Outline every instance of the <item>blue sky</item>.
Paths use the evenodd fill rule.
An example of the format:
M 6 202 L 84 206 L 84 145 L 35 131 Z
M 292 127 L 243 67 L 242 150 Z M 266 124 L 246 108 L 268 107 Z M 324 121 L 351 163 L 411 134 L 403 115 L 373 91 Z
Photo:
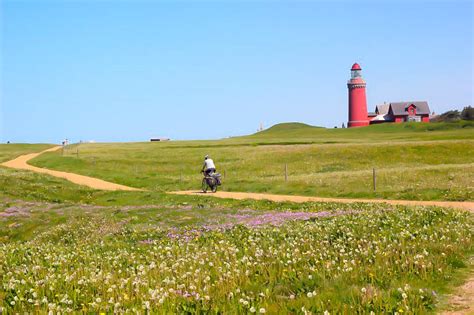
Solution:
M 330 127 L 347 121 L 347 81 L 352 62 L 360 62 L 366 80 L 369 110 L 382 101 L 427 100 L 434 111 L 440 112 L 473 104 L 473 6 L 471 1 L 404 1 L 390 2 L 338 1 L 334 2 L 312 1 L 205 1 L 8 1 L 1 2 L 1 91 L 0 142 L 58 142 L 62 139 L 108 141 L 145 141 L 153 136 L 164 136 L 176 139 L 208 139 L 253 133 L 262 121 L 265 127 L 281 122 L 295 121 Z

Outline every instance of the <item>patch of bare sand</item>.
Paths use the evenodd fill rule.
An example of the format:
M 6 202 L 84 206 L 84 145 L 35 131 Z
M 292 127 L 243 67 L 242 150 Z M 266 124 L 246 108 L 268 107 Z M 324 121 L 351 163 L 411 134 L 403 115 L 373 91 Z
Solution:
M 455 292 L 451 295 L 449 297 L 448 303 L 450 311 L 445 311 L 440 314 L 445 315 L 467 315 L 474 314 L 474 275 L 471 275 L 465 284 L 457 288 Z

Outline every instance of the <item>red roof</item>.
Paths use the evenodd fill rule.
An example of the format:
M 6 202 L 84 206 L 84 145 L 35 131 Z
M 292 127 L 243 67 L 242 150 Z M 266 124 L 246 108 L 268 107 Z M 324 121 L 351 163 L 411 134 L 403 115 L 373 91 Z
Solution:
M 354 63 L 352 66 L 351 70 L 362 70 L 359 64 L 358 63 Z

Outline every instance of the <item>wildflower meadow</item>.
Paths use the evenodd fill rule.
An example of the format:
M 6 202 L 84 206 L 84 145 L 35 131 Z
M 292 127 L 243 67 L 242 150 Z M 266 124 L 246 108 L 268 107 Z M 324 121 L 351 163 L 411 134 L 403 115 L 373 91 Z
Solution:
M 132 210 L 80 209 L 84 214 L 67 216 L 67 210 L 48 212 L 38 215 L 46 224 L 55 216 L 66 215 L 66 219 L 47 229 L 39 229 L 27 240 L 2 241 L 0 245 L 0 305 L 2 313 L 99 313 L 264 314 L 376 314 L 385 313 L 400 314 L 429 313 L 436 309 L 441 294 L 464 265 L 474 246 L 474 220 L 468 213 L 440 208 L 354 206 L 351 210 L 334 205 L 325 210 L 321 206 L 292 210 L 256 211 L 248 209 L 230 213 L 224 212 L 210 220 L 179 225 L 153 223 Z M 181 216 L 192 216 L 199 212 L 190 207 Z M 154 217 L 161 212 L 149 210 Z

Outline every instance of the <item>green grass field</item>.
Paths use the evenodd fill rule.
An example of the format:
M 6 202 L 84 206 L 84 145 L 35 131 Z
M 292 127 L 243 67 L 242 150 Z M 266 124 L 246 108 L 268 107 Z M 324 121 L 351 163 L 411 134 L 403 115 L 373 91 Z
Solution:
M 14 158 L 21 155 L 29 153 L 38 152 L 45 150 L 53 146 L 48 144 L 0 144 L 0 163 Z
M 141 192 L 112 192 L 92 190 L 53 177 L 0 167 L 0 313 L 116 313 L 120 312 L 198 314 L 209 313 L 244 314 L 253 313 L 286 314 L 290 313 L 371 314 L 389 313 L 426 314 L 446 307 L 446 296 L 473 271 L 474 237 L 474 216 L 470 213 L 435 207 L 407 207 L 373 204 L 306 203 L 302 204 L 230 200 L 201 196 L 169 196 L 166 191 L 199 187 L 202 156 L 209 152 L 226 174 L 224 189 L 326 196 L 359 196 L 419 199 L 473 199 L 474 128 L 460 124 L 388 126 L 348 130 L 329 130 L 292 124 L 280 126 L 253 136 L 213 141 L 196 141 L 156 143 L 86 144 L 71 147 L 63 153 L 46 153 L 33 161 L 36 165 L 94 176 L 115 182 L 149 189 Z M 3 160 L 44 149 L 47 145 L 0 145 L 0 155 Z M 378 192 L 371 192 L 371 173 L 374 166 L 378 174 Z M 284 164 L 288 164 L 289 182 L 284 181 Z
M 209 154 L 213 157 L 219 170 L 225 175 L 223 189 L 230 191 L 263 192 L 334 197 L 354 197 L 429 200 L 474 200 L 474 125 L 462 122 L 454 124 L 418 124 L 378 126 L 356 129 L 327 129 L 311 127 L 300 124 L 283 124 L 252 136 L 213 141 L 181 141 L 162 143 L 137 143 L 83 144 L 65 151 L 64 155 L 59 152 L 45 154 L 32 161 L 34 165 L 97 177 L 121 184 L 157 191 L 168 191 L 199 188 L 200 179 L 199 169 L 204 155 Z M 372 177 L 373 168 L 376 168 L 377 184 L 374 193 Z M 288 182 L 285 181 L 285 164 L 288 170 Z

